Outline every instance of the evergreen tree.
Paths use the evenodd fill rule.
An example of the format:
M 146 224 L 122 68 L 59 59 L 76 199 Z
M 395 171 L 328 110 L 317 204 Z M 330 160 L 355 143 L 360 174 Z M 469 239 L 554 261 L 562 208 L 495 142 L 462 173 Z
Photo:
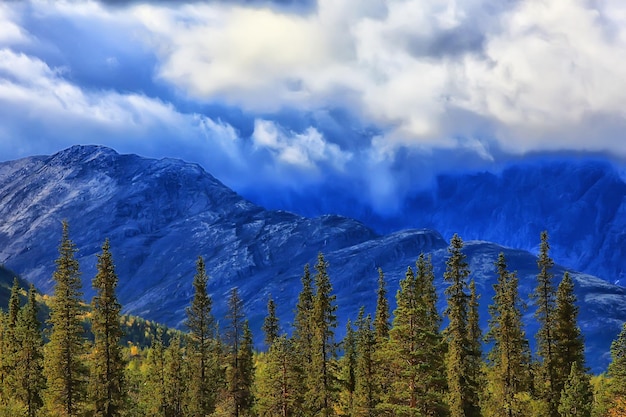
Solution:
M 555 390 L 562 391 L 570 375 L 573 363 L 578 363 L 581 369 L 584 369 L 584 346 L 583 337 L 577 323 L 578 311 L 576 304 L 576 297 L 574 293 L 574 285 L 569 273 L 565 272 L 562 280 L 558 287 L 556 297 L 554 331 L 554 360 L 556 368 L 555 371 Z
M 336 389 L 335 385 L 336 377 L 333 371 L 333 362 L 336 357 L 336 345 L 334 339 L 334 329 L 337 325 L 336 308 L 335 302 L 336 296 L 332 294 L 332 286 L 327 271 L 328 265 L 321 252 L 315 266 L 316 272 L 314 279 L 316 291 L 313 301 L 313 319 L 312 323 L 313 333 L 313 343 L 312 372 L 308 388 L 313 397 L 312 403 L 315 410 L 325 417 L 329 416 L 334 414 L 334 396 Z
M 448 384 L 449 388 L 448 403 L 452 417 L 471 417 L 481 415 L 479 406 L 475 401 L 474 388 L 477 382 L 472 380 L 473 376 L 468 358 L 471 354 L 470 331 L 468 321 L 468 312 L 470 296 L 467 292 L 467 280 L 470 273 L 468 265 L 465 260 L 465 256 L 462 252 L 463 246 L 462 238 L 455 234 L 452 239 L 448 249 L 449 257 L 446 263 L 446 269 L 444 276 L 445 281 L 451 283 L 445 291 L 447 298 L 447 305 L 446 312 L 449 322 L 445 332 L 448 348 L 446 363 Z
M 228 388 L 232 412 L 233 416 L 245 415 L 251 406 L 251 380 L 248 360 L 247 355 L 248 343 L 250 351 L 249 355 L 251 358 L 251 337 L 247 322 L 245 318 L 243 307 L 243 302 L 239 296 L 237 287 L 233 287 L 228 303 L 229 307 L 229 311 L 227 315 L 228 324 L 227 333 L 227 340 L 229 344 L 229 367 L 227 375 Z M 246 340 L 250 337 L 250 341 Z
M 18 318 L 20 310 L 20 293 L 21 289 L 17 278 L 14 278 L 13 284 L 11 289 L 8 307 L 8 311 L 4 321 L 4 328 L 2 340 L 3 344 L 2 351 L 2 369 L 1 373 L 2 377 L 2 385 L 0 388 L 4 392 L 6 397 L 10 398 L 17 388 L 17 385 L 20 375 L 16 374 L 16 362 L 19 348 L 16 335 L 16 328 L 18 324 Z
M 256 406 L 257 414 L 261 416 L 275 416 L 288 417 L 302 414 L 301 409 L 302 397 L 299 395 L 300 391 L 301 379 L 293 359 L 295 351 L 293 342 L 283 335 L 276 338 L 258 367 L 255 377 L 255 389 L 257 401 Z
M 263 329 L 265 336 L 265 343 L 268 348 L 269 349 L 274 341 L 279 335 L 280 328 L 278 319 L 276 315 L 276 306 L 274 300 L 270 297 L 268 301 L 267 308 L 268 314 L 264 320 Z
M 496 263 L 498 277 L 497 282 L 494 286 L 495 293 L 492 304 L 489 309 L 491 316 L 487 338 L 493 346 L 488 356 L 491 388 L 488 390 L 491 394 L 488 400 L 494 415 L 509 417 L 518 416 L 523 416 L 519 402 L 519 394 L 530 390 L 530 373 L 531 361 L 529 343 L 523 330 L 522 315 L 523 306 L 519 296 L 517 275 L 508 271 L 504 253 L 501 252 Z
M 297 392 L 296 397 L 301 398 L 303 413 L 312 414 L 314 407 L 312 403 L 312 396 L 308 388 L 308 381 L 313 374 L 313 340 L 314 336 L 313 323 L 313 306 L 314 302 L 313 283 L 308 264 L 305 264 L 302 279 L 302 289 L 299 294 L 295 313 L 293 335 L 292 334 L 293 347 L 295 354 L 295 371 L 299 375 L 298 382 L 296 389 Z
M 379 408 L 395 415 L 406 415 L 441 416 L 447 413 L 444 395 L 446 384 L 444 360 L 445 354 L 445 346 L 439 330 L 441 319 L 436 309 L 436 294 L 434 290 L 434 275 L 430 259 L 421 254 L 416 264 L 417 272 L 413 272 L 412 268 L 408 268 L 404 279 L 400 283 L 400 289 L 397 294 L 397 305 L 388 343 L 383 351 L 383 355 L 389 358 L 388 376 L 389 380 L 387 384 L 390 388 Z
M 215 352 L 215 321 L 212 314 L 212 300 L 207 291 L 208 280 L 204 259 L 199 256 L 196 262 L 196 273 L 193 279 L 194 297 L 190 305 L 186 310 L 187 318 L 186 325 L 190 332 L 189 354 L 191 365 L 190 376 L 191 382 L 189 387 L 190 391 L 189 412 L 192 417 L 202 417 L 212 413 L 215 409 L 216 399 L 216 394 L 218 390 L 219 372 L 219 357 Z
M 481 346 L 482 334 L 479 319 L 479 305 L 478 301 L 479 297 L 476 291 L 476 285 L 474 280 L 470 281 L 470 293 L 468 319 L 468 333 L 469 349 L 467 359 L 467 366 L 468 376 L 467 383 L 472 385 L 468 385 L 469 402 L 474 405 L 472 412 L 476 415 L 480 415 L 480 409 L 478 409 L 479 399 L 484 387 L 483 381 L 483 377 L 481 369 L 482 363 L 482 344 Z
M 185 413 L 184 404 L 188 386 L 188 374 L 184 359 L 184 352 L 181 346 L 181 340 L 180 336 L 177 332 L 171 339 L 168 347 L 164 353 L 164 382 L 165 400 L 164 407 L 165 415 L 169 417 L 182 417 Z
M 557 365 L 555 351 L 556 300 L 556 293 L 553 282 L 553 275 L 551 270 L 555 263 L 549 256 L 549 245 L 547 231 L 542 231 L 540 249 L 537 263 L 539 270 L 537 277 L 537 286 L 532 296 L 536 306 L 535 316 L 539 323 L 539 329 L 536 334 L 537 344 L 537 355 L 540 361 L 539 366 L 538 383 L 539 393 L 547 409 L 548 417 L 558 417 L 558 408 L 560 392 L 557 388 Z
M 243 327 L 243 336 L 241 345 L 239 351 L 239 374 L 238 403 L 243 415 L 250 415 L 254 404 L 254 397 L 252 388 L 254 383 L 255 371 L 253 345 L 253 337 L 247 319 Z
M 53 275 L 55 283 L 54 295 L 51 300 L 49 323 L 51 327 L 50 340 L 44 349 L 44 373 L 47 379 L 47 387 L 44 397 L 46 411 L 48 416 L 74 416 L 79 414 L 85 397 L 87 381 L 87 369 L 84 363 L 85 346 L 83 336 L 81 299 L 82 295 L 78 261 L 75 259 L 76 247 L 69 237 L 69 226 L 64 220 L 61 243 L 59 249 L 59 257 L 56 262 L 57 267 Z
M 91 284 L 97 293 L 92 300 L 92 331 L 94 335 L 94 341 L 90 363 L 91 365 L 89 399 L 94 408 L 94 416 L 112 417 L 121 415 L 125 400 L 124 374 L 125 364 L 120 343 L 122 332 L 120 322 L 120 316 L 121 306 L 117 300 L 116 291 L 118 281 L 110 249 L 108 238 L 102 246 L 102 254 L 98 256 L 97 273 Z
M 355 401 L 354 400 L 356 384 L 356 364 L 357 358 L 356 333 L 349 319 L 346 326 L 346 335 L 342 342 L 343 350 L 344 353 L 340 361 L 340 374 L 339 378 L 342 389 L 340 393 L 340 407 L 341 415 L 346 416 L 354 416 Z M 362 320 L 363 309 L 362 307 L 359 314 Z
M 142 394 L 144 406 L 147 415 L 154 416 L 167 417 L 168 399 L 166 372 L 165 348 L 162 341 L 162 332 L 158 330 L 153 340 L 147 356 L 145 385 Z
M 372 326 L 372 321 L 370 315 L 363 317 L 364 311 L 362 308 L 356 323 L 357 328 L 356 335 L 356 362 L 355 366 L 354 411 L 354 416 L 361 417 L 371 417 L 375 415 L 376 406 L 380 401 L 379 374 L 378 376 L 375 359 L 376 344 L 376 333 Z
M 374 322 L 374 328 L 376 332 L 376 337 L 379 343 L 381 343 L 389 337 L 390 321 L 389 303 L 387 297 L 386 284 L 384 274 L 381 268 L 377 269 L 379 275 L 378 279 L 377 300 L 375 317 Z
M 626 400 L 626 323 L 624 323 L 621 331 L 615 340 L 611 343 L 611 356 L 612 360 L 608 368 L 608 374 L 610 378 L 610 394 L 615 400 L 619 399 Z
M 561 417 L 591 417 L 593 401 L 593 394 L 590 382 L 590 379 L 578 361 L 574 361 L 571 365 L 571 369 L 567 380 L 564 385 L 564 388 L 562 392 L 558 409 Z
M 35 417 L 43 404 L 41 395 L 45 385 L 43 374 L 43 343 L 41 329 L 41 324 L 37 318 L 38 310 L 36 299 L 36 292 L 32 283 L 29 288 L 27 304 L 21 309 L 16 326 L 16 342 L 19 347 L 16 352 L 14 367 L 14 374 L 16 378 L 13 394 L 15 399 L 25 405 L 27 417 Z

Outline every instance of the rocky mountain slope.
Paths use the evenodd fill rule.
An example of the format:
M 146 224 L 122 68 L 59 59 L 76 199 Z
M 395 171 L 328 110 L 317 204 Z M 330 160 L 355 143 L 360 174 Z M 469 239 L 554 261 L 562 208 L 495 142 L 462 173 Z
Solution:
M 91 297 L 90 282 L 95 273 L 96 256 L 105 238 L 109 238 L 120 278 L 119 297 L 126 311 L 170 325 L 181 325 L 191 296 L 196 256 L 203 255 L 210 277 L 209 290 L 213 297 L 216 317 L 224 317 L 227 293 L 236 285 L 239 289 L 258 340 L 269 294 L 276 299 L 284 330 L 289 331 L 303 267 L 307 263 L 314 264 L 318 251 L 325 253 L 337 298 L 341 333 L 346 319 L 355 317 L 361 304 L 373 313 L 378 266 L 382 267 L 388 277 L 391 300 L 407 267 L 413 264 L 421 251 L 432 254 L 437 276 L 437 284 L 442 294 L 447 242 L 434 230 L 414 229 L 381 236 L 356 220 L 330 215 L 308 219 L 282 211 L 267 211 L 241 198 L 197 165 L 169 159 L 154 160 L 132 155 L 120 155 L 111 149 L 94 146 L 75 146 L 51 156 L 39 156 L 0 163 L 0 262 L 34 283 L 44 291 L 52 291 L 51 278 L 61 232 L 61 219 L 69 220 L 71 237 L 78 246 L 86 299 Z M 626 317 L 626 289 L 589 275 L 574 272 L 581 309 L 581 326 L 585 333 L 592 365 L 599 370 L 606 365 L 608 346 Z M 499 252 L 504 250 L 512 269 L 519 271 L 522 294 L 527 294 L 533 289 L 536 266 L 533 254 L 482 241 L 467 241 L 465 251 L 482 295 L 481 302 L 482 322 L 486 326 L 495 275 L 493 264 Z M 528 310 L 529 333 L 533 334 L 532 310 Z M 559 266 L 554 271 L 559 278 L 565 269 Z

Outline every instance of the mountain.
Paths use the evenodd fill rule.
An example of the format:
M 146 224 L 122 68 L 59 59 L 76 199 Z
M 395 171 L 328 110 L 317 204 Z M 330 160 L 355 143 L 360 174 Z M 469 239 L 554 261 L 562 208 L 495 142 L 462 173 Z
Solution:
M 360 220 L 382 232 L 418 227 L 435 229 L 448 238 L 457 232 L 466 239 L 485 240 L 516 248 L 536 251 L 541 230 L 549 230 L 553 257 L 558 262 L 615 283 L 626 284 L 626 183 L 623 169 L 620 165 L 598 157 L 586 158 L 555 156 L 532 157 L 494 171 L 440 174 L 428 185 L 409 194 L 398 213 L 382 216 L 363 208 L 363 203 L 347 200 L 351 197 L 345 193 L 336 193 L 325 204 L 307 200 L 308 194 L 290 196 L 281 200 L 284 209 L 302 212 L 304 207 L 307 215 L 314 215 L 333 206 L 341 214 Z
M 61 219 L 69 220 L 71 237 L 77 245 L 86 299 L 93 294 L 89 283 L 95 274 L 96 256 L 104 239 L 109 237 L 120 280 L 118 294 L 125 311 L 170 325 L 182 326 L 192 293 L 192 280 L 197 255 L 205 257 L 216 318 L 224 318 L 227 294 L 233 286 L 238 286 L 257 339 L 262 340 L 260 329 L 269 295 L 276 299 L 284 330 L 288 332 L 300 287 L 300 279 L 305 263 L 314 264 L 319 251 L 325 253 L 339 308 L 340 334 L 347 319 L 355 317 L 361 304 L 373 313 L 378 266 L 384 270 L 388 280 L 391 300 L 407 267 L 413 265 L 420 252 L 432 253 L 440 295 L 444 287 L 442 280 L 448 244 L 436 230 L 412 229 L 381 235 L 357 221 L 336 215 L 307 218 L 283 211 L 269 211 L 246 201 L 197 165 L 171 159 L 154 160 L 132 155 L 120 155 L 111 149 L 97 146 L 75 146 L 50 156 L 36 156 L 0 164 L 0 261 L 45 292 L 51 292 L 53 285 L 51 278 L 61 233 Z M 587 339 L 588 355 L 595 370 L 606 366 L 608 348 L 626 317 L 626 289 L 593 276 L 572 271 L 581 308 L 580 322 Z M 512 270 L 518 270 L 522 294 L 527 295 L 535 285 L 536 259 L 531 253 L 483 241 L 467 241 L 465 252 L 482 295 L 481 302 L 482 323 L 486 326 L 495 275 L 493 264 L 499 252 L 505 252 Z M 534 328 L 530 309 L 527 315 L 530 335 Z M 554 271 L 558 278 L 566 268 L 557 265 Z

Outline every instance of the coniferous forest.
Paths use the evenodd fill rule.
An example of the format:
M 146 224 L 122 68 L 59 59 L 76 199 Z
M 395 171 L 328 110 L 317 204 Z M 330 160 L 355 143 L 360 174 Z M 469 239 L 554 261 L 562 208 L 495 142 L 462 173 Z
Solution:
M 184 331 L 167 331 L 163 326 L 153 326 L 133 339 L 127 334 L 140 319 L 123 318 L 116 294 L 118 279 L 108 240 L 103 243 L 92 285 L 95 295 L 88 305 L 83 299 L 81 277 L 67 222 L 63 223 L 52 296 L 39 296 L 32 285 L 26 292 L 15 279 L 8 305 L 0 317 L 0 416 L 196 416 L 325 416 L 571 417 L 576 416 L 626 416 L 626 323 L 611 347 L 612 362 L 605 374 L 591 376 L 585 364 L 583 336 L 577 323 L 578 308 L 571 276 L 554 277 L 547 231 L 541 234 L 535 290 L 530 301 L 520 298 L 516 273 L 509 270 L 503 253 L 496 262 L 497 280 L 489 310 L 488 331 L 480 331 L 477 290 L 463 252 L 463 241 L 457 234 L 450 241 L 444 277 L 446 310 L 438 312 L 432 261 L 426 254 L 416 254 L 416 264 L 407 268 L 396 295 L 388 294 L 384 272 L 379 270 L 378 288 L 371 291 L 377 306 L 373 317 L 362 308 L 348 324 L 342 341 L 337 338 L 337 306 L 327 262 L 321 252 L 314 266 L 304 265 L 293 323 L 288 330 L 278 321 L 275 302 L 270 297 L 263 327 L 265 348 L 257 351 L 237 287 L 229 291 L 227 315 L 219 323 L 212 314 L 213 301 L 207 291 L 209 279 L 202 256 L 197 259 L 192 285 L 195 294 L 186 310 Z M 536 335 L 526 335 L 522 320 L 527 304 L 533 304 L 539 329 Z M 391 312 L 389 298 L 394 295 L 396 308 Z M 535 350 L 531 349 L 530 338 L 535 338 Z

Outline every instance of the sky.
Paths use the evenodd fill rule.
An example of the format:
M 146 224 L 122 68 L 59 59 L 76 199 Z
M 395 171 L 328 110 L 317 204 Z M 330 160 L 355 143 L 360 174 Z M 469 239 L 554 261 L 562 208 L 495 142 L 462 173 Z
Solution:
M 441 172 L 492 169 L 529 156 L 546 153 L 599 154 L 626 161 L 626 3 L 620 0 L 347 0 L 43 1 L 7 1 L 0 3 L 0 161 L 55 152 L 75 144 L 100 144 L 149 157 L 172 157 L 198 163 L 225 184 L 249 198 L 268 207 L 297 209 L 301 213 L 367 211 L 390 217 L 402 209 L 402 201 Z

